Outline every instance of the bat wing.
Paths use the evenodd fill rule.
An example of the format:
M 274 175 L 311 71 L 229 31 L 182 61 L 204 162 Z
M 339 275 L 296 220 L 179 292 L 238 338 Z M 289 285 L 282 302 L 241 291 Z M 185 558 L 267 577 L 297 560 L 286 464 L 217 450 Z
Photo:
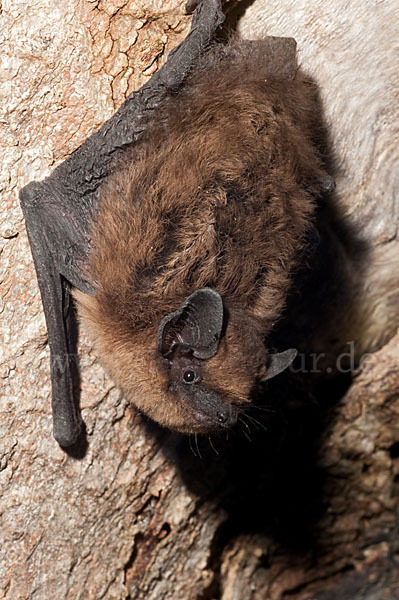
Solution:
M 40 182 L 31 182 L 20 191 L 20 198 L 40 289 L 47 324 L 51 366 L 53 425 L 54 436 L 61 446 L 67 447 L 73 445 L 78 439 L 82 425 L 77 403 L 74 395 L 72 374 L 74 355 L 74 316 L 71 304 L 70 289 L 72 285 L 85 293 L 91 293 L 92 289 L 85 279 L 83 268 L 90 246 L 90 225 L 98 200 L 97 190 L 123 149 L 135 143 L 157 118 L 157 110 L 169 93 L 178 89 L 200 56 L 209 44 L 216 30 L 224 19 L 220 0 L 204 0 L 189 3 L 189 8 L 196 8 L 190 33 L 184 41 L 170 54 L 167 63 L 139 90 L 131 94 L 116 113 L 95 133 L 91 136 L 47 178 Z

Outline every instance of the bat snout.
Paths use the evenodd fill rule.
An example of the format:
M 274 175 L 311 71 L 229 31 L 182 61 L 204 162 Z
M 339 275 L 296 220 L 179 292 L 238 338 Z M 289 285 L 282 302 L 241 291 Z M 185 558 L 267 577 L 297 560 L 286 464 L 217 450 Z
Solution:
M 194 415 L 196 422 L 194 429 L 199 432 L 205 433 L 228 429 L 234 426 L 237 421 L 237 411 L 233 409 L 228 409 L 224 410 L 220 410 L 213 414 L 206 413 L 202 411 L 196 411 Z
M 196 423 L 196 429 L 206 432 L 228 429 L 236 424 L 238 416 L 238 409 L 233 405 L 224 401 L 222 397 L 215 393 L 207 391 L 206 393 L 202 392 L 197 399 L 196 397 L 194 416 Z

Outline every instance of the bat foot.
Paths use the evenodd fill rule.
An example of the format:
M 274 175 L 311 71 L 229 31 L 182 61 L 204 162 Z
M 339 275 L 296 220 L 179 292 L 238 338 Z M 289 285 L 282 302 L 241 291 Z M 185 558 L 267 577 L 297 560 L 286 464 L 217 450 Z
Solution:
M 57 441 L 64 452 L 74 459 L 79 460 L 83 459 L 86 455 L 88 447 L 88 442 L 86 432 L 86 428 L 83 420 L 79 429 L 75 430 L 72 434 L 60 436 L 59 433 L 54 432 L 54 436 Z
M 62 448 L 65 449 L 75 445 L 78 441 L 81 435 L 83 430 L 82 423 L 80 423 L 74 427 L 66 426 L 68 427 L 62 426 L 61 427 L 54 425 L 53 431 L 53 435 L 55 439 Z

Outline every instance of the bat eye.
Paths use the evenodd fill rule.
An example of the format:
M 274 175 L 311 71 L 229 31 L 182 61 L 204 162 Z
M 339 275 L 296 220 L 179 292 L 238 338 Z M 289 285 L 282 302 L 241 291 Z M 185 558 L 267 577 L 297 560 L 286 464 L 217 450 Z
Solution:
M 194 383 L 198 379 L 196 374 L 194 370 L 188 369 L 190 370 L 186 370 L 183 374 L 183 380 L 184 382 L 189 384 Z

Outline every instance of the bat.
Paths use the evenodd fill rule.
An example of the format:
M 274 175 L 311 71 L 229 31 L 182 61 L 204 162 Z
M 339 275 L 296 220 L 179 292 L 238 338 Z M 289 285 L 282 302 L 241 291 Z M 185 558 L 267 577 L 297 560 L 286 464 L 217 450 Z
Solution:
M 332 188 L 332 180 L 326 172 L 318 146 L 318 116 L 315 86 L 297 71 L 294 39 L 269 37 L 260 42 L 232 40 L 226 44 L 213 42 L 214 35 L 224 18 L 219 0 L 188 3 L 195 11 L 189 36 L 169 56 L 165 65 L 140 90 L 133 92 L 110 120 L 91 136 L 45 180 L 28 184 L 19 192 L 46 317 L 50 355 L 54 438 L 65 448 L 77 442 L 82 426 L 72 376 L 72 295 L 76 304 L 80 322 L 88 332 L 103 366 L 133 405 L 162 426 L 185 433 L 218 431 L 234 426 L 241 410 L 251 402 L 258 385 L 287 368 L 295 358 L 295 349 L 270 354 L 266 338 L 282 314 L 291 279 L 313 225 L 317 199 Z

